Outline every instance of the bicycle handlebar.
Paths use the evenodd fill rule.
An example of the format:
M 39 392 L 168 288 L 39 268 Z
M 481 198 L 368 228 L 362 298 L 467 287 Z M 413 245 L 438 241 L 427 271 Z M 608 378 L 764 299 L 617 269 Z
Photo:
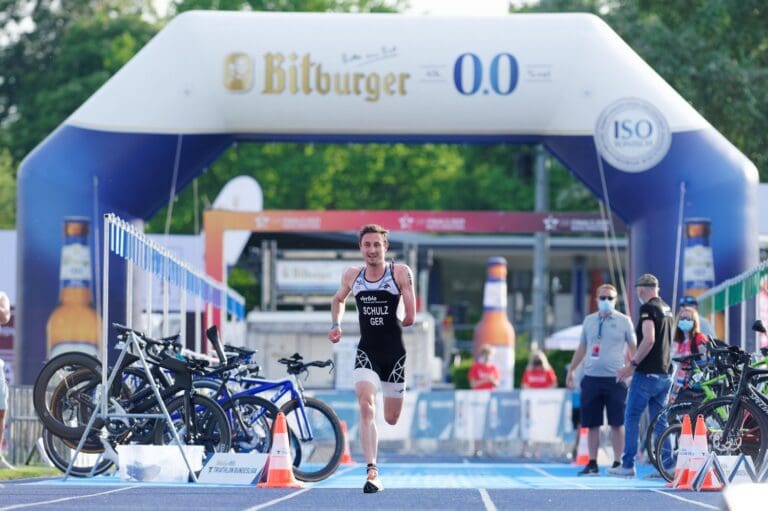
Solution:
M 330 358 L 324 361 L 314 361 L 306 363 L 302 362 L 303 358 L 300 354 L 296 353 L 289 358 L 284 358 L 278 359 L 278 362 L 287 366 L 287 373 L 296 375 L 301 373 L 307 371 L 309 367 L 317 367 L 321 368 L 331 366 L 333 370 L 333 362 Z
M 133 333 L 148 344 L 157 346 L 181 348 L 180 338 L 180 334 L 175 334 L 175 335 L 157 339 L 152 338 L 143 332 L 118 323 L 112 323 L 113 327 L 119 332 L 118 335 L 122 334 Z

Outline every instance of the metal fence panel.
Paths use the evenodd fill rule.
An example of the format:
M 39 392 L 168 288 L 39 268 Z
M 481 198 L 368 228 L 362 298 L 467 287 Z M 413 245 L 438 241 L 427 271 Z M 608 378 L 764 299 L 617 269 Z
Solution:
M 6 415 L 7 429 L 8 455 L 9 461 L 15 465 L 25 464 L 35 446 L 35 441 L 42 436 L 42 424 L 34 411 L 33 400 L 33 388 L 30 384 L 25 386 L 10 386 L 9 407 Z

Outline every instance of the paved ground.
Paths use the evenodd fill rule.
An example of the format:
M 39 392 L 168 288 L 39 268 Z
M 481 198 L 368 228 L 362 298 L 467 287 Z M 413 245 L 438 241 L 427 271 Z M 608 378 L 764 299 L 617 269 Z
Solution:
M 298 490 L 280 489 L 259 489 L 251 486 L 127 483 L 114 476 L 102 476 L 91 479 L 60 479 L 6 482 L 0 490 L 0 511 L 20 509 L 79 511 L 98 509 L 139 511 L 161 509 L 165 511 L 206 509 L 255 511 L 263 509 L 303 511 L 358 510 L 363 511 L 402 510 L 479 511 L 526 510 L 571 511 L 575 509 L 594 510 L 611 508 L 638 511 L 721 509 L 722 496 L 718 493 L 698 493 L 664 489 L 663 480 L 645 478 L 650 471 L 642 468 L 636 479 L 622 479 L 603 476 L 582 478 L 575 475 L 578 468 L 562 463 L 529 463 L 467 459 L 458 459 L 402 458 L 388 462 L 384 458 L 380 463 L 381 477 L 386 489 L 381 494 L 365 495 L 361 490 L 365 475 L 364 464 L 343 466 L 330 478 Z

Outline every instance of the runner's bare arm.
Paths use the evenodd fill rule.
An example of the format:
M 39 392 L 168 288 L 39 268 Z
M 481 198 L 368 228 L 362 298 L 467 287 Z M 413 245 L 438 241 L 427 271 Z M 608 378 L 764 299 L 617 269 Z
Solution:
M 349 267 L 344 272 L 341 279 L 341 284 L 339 288 L 332 298 L 331 305 L 331 318 L 332 325 L 328 337 L 331 342 L 336 343 L 341 339 L 341 330 L 340 325 L 345 309 L 345 302 L 351 292 L 352 287 L 355 277 L 360 270 L 360 267 Z
M 401 291 L 403 302 L 405 309 L 405 316 L 402 322 L 403 326 L 409 326 L 413 324 L 415 320 L 416 309 L 415 288 L 413 281 L 413 275 L 411 270 L 406 264 L 395 264 L 395 279 Z

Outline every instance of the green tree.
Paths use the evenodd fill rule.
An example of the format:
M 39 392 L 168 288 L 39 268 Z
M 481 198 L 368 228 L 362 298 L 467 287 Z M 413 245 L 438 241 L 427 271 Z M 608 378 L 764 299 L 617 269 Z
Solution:
M 398 12 L 408 3 L 403 0 L 180 0 L 172 5 L 171 11 L 177 13 L 193 10 L 228 10 L 241 11 L 245 10 L 283 12 Z
M 768 4 L 763 0 L 680 0 L 673 2 L 661 0 L 543 0 L 538 4 L 511 10 L 518 12 L 589 12 L 599 15 L 652 67 L 719 131 L 756 164 L 763 182 L 768 180 L 768 66 Z
M 156 32 L 156 28 L 141 19 L 140 13 L 117 15 L 112 11 L 98 8 L 87 16 L 67 19 L 50 13 L 44 20 L 50 24 L 54 18 L 64 27 L 52 32 L 43 32 L 41 27 L 4 50 L 0 59 L 3 80 L 0 86 L 0 125 L 4 134 L 0 140 L 13 141 L 9 146 L 15 159 L 19 161 L 62 122 L 132 57 Z
M 15 225 L 16 191 L 15 168 L 15 164 L 11 156 L 10 151 L 6 148 L 0 148 L 0 228 L 7 229 L 13 229 Z
M 655 0 L 636 1 L 620 0 L 606 15 L 607 22 L 663 77 L 727 138 L 755 163 L 763 181 L 768 180 L 768 59 L 768 4 L 761 0 L 724 1 L 720 0 L 685 0 L 671 3 Z

